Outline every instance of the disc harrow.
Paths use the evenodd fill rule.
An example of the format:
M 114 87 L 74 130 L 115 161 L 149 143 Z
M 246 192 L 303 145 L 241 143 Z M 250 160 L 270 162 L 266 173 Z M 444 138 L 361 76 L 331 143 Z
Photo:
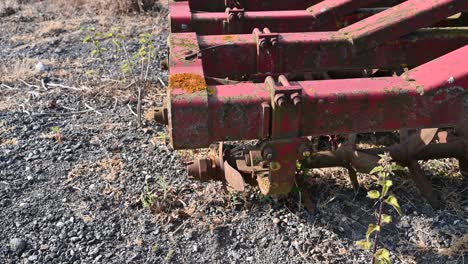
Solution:
M 188 167 L 189 176 L 202 181 L 219 180 L 235 190 L 243 191 L 246 184 L 255 184 L 266 195 L 288 194 L 297 183 L 296 166 L 298 159 L 309 168 L 343 167 L 348 169 L 353 188 L 358 188 L 357 172 L 368 173 L 378 165 L 379 154 L 389 153 L 393 160 L 409 168 L 410 175 L 422 194 L 433 207 L 438 207 L 441 202 L 417 161 L 452 157 L 459 160 L 461 173 L 467 179 L 468 168 L 468 0 L 415 0 L 399 1 L 355 0 L 293 0 L 289 1 L 269 0 L 191 0 L 170 2 L 169 75 L 168 99 L 163 108 L 155 110 L 155 119 L 167 126 L 171 145 L 176 149 L 212 148 L 212 153 L 207 157 L 193 161 Z M 357 147 L 357 136 L 362 133 L 399 131 L 399 143 L 383 148 L 361 149 Z M 328 150 L 318 150 L 316 142 L 322 135 L 329 135 L 333 142 Z M 347 140 L 338 144 L 333 135 L 346 135 Z M 234 141 L 245 141 L 256 140 L 254 144 L 239 144 Z

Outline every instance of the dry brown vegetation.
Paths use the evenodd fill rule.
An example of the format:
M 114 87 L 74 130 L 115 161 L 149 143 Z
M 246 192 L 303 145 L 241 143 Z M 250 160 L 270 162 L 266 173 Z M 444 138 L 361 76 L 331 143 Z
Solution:
M 37 62 L 33 59 L 25 59 L 21 60 L 18 60 L 8 65 L 6 64 L 0 66 L 0 83 L 10 83 L 18 81 L 20 79 L 27 80 L 31 78 L 35 75 L 34 66 Z
M 154 10 L 158 10 L 161 4 L 158 0 L 44 0 L 2 0 L 0 3 L 0 16 L 8 16 L 13 14 L 22 9 L 22 5 L 34 2 L 41 2 L 48 7 L 49 10 L 55 9 L 62 14 L 67 15 L 73 14 L 77 11 L 88 11 L 103 14 L 123 14 L 137 12 L 142 12 Z

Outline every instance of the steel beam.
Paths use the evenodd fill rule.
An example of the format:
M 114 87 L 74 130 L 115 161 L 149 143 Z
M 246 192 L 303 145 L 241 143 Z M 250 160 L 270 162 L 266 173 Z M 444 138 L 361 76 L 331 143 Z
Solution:
M 273 62 L 279 64 L 278 68 L 268 70 L 269 74 L 289 74 L 309 72 L 320 72 L 336 70 L 369 69 L 398 69 L 420 65 L 456 49 L 468 44 L 468 28 L 440 28 L 436 29 L 422 29 L 398 39 L 385 44 L 358 55 L 351 42 L 335 40 L 328 32 L 310 33 L 284 33 L 278 34 L 279 41 L 277 57 L 268 57 L 269 61 L 264 62 L 267 67 Z M 223 36 L 199 36 L 198 40 L 203 60 L 203 66 L 207 76 L 219 78 L 226 78 L 232 80 L 247 80 L 264 79 L 266 73 L 258 72 L 257 64 L 259 59 L 256 40 L 250 35 L 225 35 Z M 179 38 L 177 34 L 173 34 L 174 39 Z
M 402 128 L 447 127 L 457 125 L 466 115 L 464 107 L 468 86 L 468 65 L 466 61 L 468 54 L 468 45 L 442 57 L 414 69 L 398 77 L 291 82 L 290 87 L 301 88 L 301 102 L 296 106 L 301 108 L 301 117 L 298 128 L 292 127 L 295 136 L 310 136 L 328 134 L 341 134 L 377 131 L 388 131 Z M 175 149 L 206 147 L 212 142 L 223 141 L 259 139 L 270 136 L 272 127 L 266 136 L 262 128 L 272 122 L 272 114 L 261 105 L 277 103 L 276 96 L 272 102 L 271 88 L 267 84 L 242 83 L 233 85 L 221 85 L 209 86 L 207 90 L 193 93 L 173 86 L 170 96 L 170 124 L 171 141 Z M 285 107 L 291 107 L 290 111 L 297 111 L 288 102 Z
M 256 28 L 262 28 L 266 27 L 275 32 L 296 32 L 319 31 L 334 31 L 352 24 L 377 12 L 385 10 L 380 8 L 368 9 L 358 9 L 367 6 L 378 1 L 374 0 L 364 0 L 360 1 L 350 0 L 329 0 L 324 1 L 305 10 L 273 11 L 246 11 L 243 9 L 227 9 L 223 12 L 191 12 L 188 2 L 180 2 L 174 3 L 169 6 L 171 27 L 171 32 L 175 33 L 182 32 L 195 32 L 200 35 L 243 34 L 250 33 Z

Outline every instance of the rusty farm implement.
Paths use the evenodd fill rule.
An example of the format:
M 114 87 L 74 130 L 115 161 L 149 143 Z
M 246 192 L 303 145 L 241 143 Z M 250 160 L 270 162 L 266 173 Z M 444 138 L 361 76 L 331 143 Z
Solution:
M 440 204 L 430 182 L 425 176 L 418 161 L 451 157 L 459 160 L 461 171 L 466 180 L 468 168 L 468 0 L 379 0 L 250 0 L 191 0 L 170 2 L 171 34 L 168 41 L 170 50 L 169 61 L 170 78 L 167 104 L 156 111 L 156 120 L 167 125 L 171 144 L 176 149 L 204 148 L 216 143 L 213 154 L 206 158 L 196 160 L 188 166 L 189 176 L 201 180 L 220 180 L 236 190 L 243 190 L 246 183 L 258 185 L 262 193 L 268 195 L 287 194 L 295 184 L 296 164 L 298 160 L 310 168 L 347 167 L 354 188 L 358 186 L 356 172 L 368 173 L 378 162 L 378 154 L 388 152 L 394 160 L 409 168 L 410 174 L 421 193 L 434 208 Z M 359 149 L 356 143 L 361 133 L 399 131 L 399 143 L 383 148 Z M 333 136 L 328 149 L 317 149 L 317 139 L 323 135 L 343 135 L 347 140 L 338 145 Z M 235 141 L 255 141 L 251 144 L 239 144 Z

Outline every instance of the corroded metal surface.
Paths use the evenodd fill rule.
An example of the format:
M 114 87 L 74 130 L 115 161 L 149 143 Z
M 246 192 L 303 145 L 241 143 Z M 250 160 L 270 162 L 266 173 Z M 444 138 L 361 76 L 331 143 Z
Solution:
M 468 134 L 466 127 L 468 120 L 468 28 L 466 14 L 451 16 L 468 10 L 468 0 L 418 0 L 398 1 L 354 0 L 274 1 L 189 0 L 172 2 L 170 6 L 171 34 L 169 38 L 170 87 L 167 106 L 154 112 L 154 119 L 167 125 L 173 147 L 177 149 L 201 148 L 220 141 L 218 150 L 207 158 L 198 160 L 188 167 L 189 175 L 200 180 L 221 180 L 231 189 L 243 191 L 246 183 L 257 184 L 264 195 L 287 194 L 297 182 L 294 176 L 297 160 L 302 160 L 310 167 L 318 168 L 340 166 L 348 169 L 353 187 L 358 189 L 357 172 L 367 173 L 378 164 L 379 154 L 389 152 L 393 160 L 408 167 L 412 178 L 423 196 L 436 208 L 439 204 L 431 185 L 420 168 L 418 160 L 451 157 L 459 158 L 462 175 L 468 170 Z M 401 130 L 401 142 L 390 147 L 360 150 L 355 147 L 356 133 Z M 338 147 L 335 140 L 331 151 L 313 152 L 312 138 L 327 135 L 335 139 L 337 134 L 351 134 L 347 143 Z M 221 142 L 259 139 L 259 144 L 243 148 L 225 145 Z M 434 137 L 440 142 L 434 145 Z

